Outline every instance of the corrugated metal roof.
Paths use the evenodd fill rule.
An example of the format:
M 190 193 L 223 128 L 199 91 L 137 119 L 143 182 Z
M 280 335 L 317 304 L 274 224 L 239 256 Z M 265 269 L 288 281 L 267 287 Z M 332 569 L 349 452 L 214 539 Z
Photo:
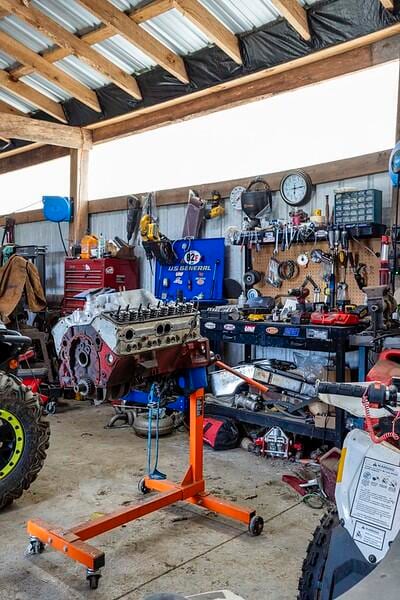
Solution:
M 175 9 L 141 24 L 142 28 L 148 32 L 169 48 L 175 52 L 182 55 L 186 55 L 205 47 L 209 44 L 209 40 L 198 28 L 193 25 L 186 19 Z
M 37 30 L 18 18 L 14 16 L 8 16 L 0 21 L 0 29 L 30 49 L 37 53 L 42 52 L 53 46 L 51 41 Z
M 11 67 L 16 64 L 17 64 L 14 58 L 11 57 L 7 54 L 2 51 L 0 51 L 0 68 L 3 69 L 7 69 Z
M 128 73 L 137 73 L 155 66 L 155 63 L 146 55 L 120 35 L 116 35 L 92 46 L 107 58 Z
M 245 32 L 277 19 L 280 15 L 270 0 L 200 0 L 200 2 L 234 33 L 238 33 Z
M 32 73 L 32 74 L 21 77 L 21 81 L 32 87 L 41 93 L 45 95 L 51 99 L 57 102 L 64 101 L 70 98 L 71 96 L 61 88 L 52 82 L 49 81 L 37 73 Z
M 72 55 L 54 63 L 68 74 L 90 88 L 95 89 L 99 88 L 109 83 L 109 80 L 100 73 L 78 58 Z
M 38 109 L 29 103 L 15 96 L 7 90 L 3 89 L 0 89 L 0 99 L 15 108 L 25 113 L 33 112 Z
M 233 33 L 243 33 L 279 18 L 279 14 L 271 0 L 199 0 L 203 5 Z M 207 46 L 210 42 L 204 34 L 178 11 L 174 9 L 139 25 L 173 51 L 181 55 L 187 55 Z M 54 20 L 71 33 L 78 34 L 94 29 L 101 25 L 101 21 L 87 10 L 75 0 L 31 0 L 32 5 Z M 155 62 L 120 35 L 116 35 L 93 46 L 96 50 L 127 73 L 140 73 L 155 66 Z M 16 16 L 8 16 L 0 20 L 0 29 L 8 34 L 35 52 L 42 53 L 54 47 L 54 42 Z M 106 78 L 75 56 L 69 56 L 56 63 L 58 67 L 83 84 L 93 89 L 100 88 L 109 82 Z M 23 82 L 56 101 L 63 101 L 71 97 L 67 92 L 37 73 L 22 78 Z M 129 11 L 142 4 L 144 0 L 108 0 L 120 10 Z M 14 58 L 0 51 L 0 69 L 10 68 L 18 64 Z M 300 0 L 304 6 L 312 4 L 318 0 Z

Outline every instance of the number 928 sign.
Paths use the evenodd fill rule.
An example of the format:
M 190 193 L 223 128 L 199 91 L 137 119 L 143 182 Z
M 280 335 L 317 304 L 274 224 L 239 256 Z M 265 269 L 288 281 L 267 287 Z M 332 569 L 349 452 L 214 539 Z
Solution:
M 198 265 L 201 260 L 201 254 L 196 250 L 191 250 L 187 252 L 186 252 L 184 256 L 184 262 L 188 265 Z

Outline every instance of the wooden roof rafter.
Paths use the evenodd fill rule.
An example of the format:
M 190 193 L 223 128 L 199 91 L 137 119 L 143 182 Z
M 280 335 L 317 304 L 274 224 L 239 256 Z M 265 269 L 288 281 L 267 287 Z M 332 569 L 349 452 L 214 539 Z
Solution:
M 119 11 L 123 16 L 127 17 L 137 25 L 159 16 L 175 8 L 205 33 L 206 36 L 235 60 L 240 65 L 242 61 L 240 54 L 238 39 L 206 9 L 196 0 L 189 0 L 185 2 L 176 0 L 153 0 L 153 1 L 126 14 Z M 87 45 L 93 45 L 101 42 L 115 35 L 115 28 L 103 22 L 98 28 L 82 35 L 79 39 Z M 47 51 L 42 55 L 50 62 L 55 62 L 64 58 L 71 54 L 65 46 Z M 11 70 L 12 76 L 17 79 L 32 72 L 28 66 L 22 65 Z
M 298 0 L 272 0 L 272 2 L 278 11 L 300 35 L 304 39 L 307 41 L 311 39 L 311 35 L 308 23 L 306 10 L 299 4 Z
M 40 55 L 36 53 L 6 33 L 0 30 L 0 46 L 2 50 L 22 63 L 30 66 L 36 72 L 45 78 L 54 83 L 97 112 L 101 112 L 101 110 L 96 93 L 89 88 L 82 84 L 59 68 L 48 61 Z
M 189 83 L 189 79 L 183 59 L 174 52 L 165 46 L 154 37 L 135 23 L 133 19 L 117 8 L 107 0 L 78 0 L 78 2 L 95 15 L 107 26 L 112 29 L 112 35 L 117 34 L 121 35 L 155 62 L 173 75 L 179 80 L 184 83 Z
M 220 48 L 238 64 L 242 64 L 243 62 L 240 51 L 239 41 L 237 37 L 229 30 L 217 19 L 197 0 L 174 0 L 173 7 L 177 9 L 181 14 L 189 20 L 205 34 L 208 39 L 214 43 Z
M 393 10 L 394 8 L 394 0 L 380 0 L 381 4 L 387 9 L 389 10 Z
M 65 123 L 67 122 L 62 106 L 58 103 L 48 98 L 48 97 L 32 88 L 21 81 L 15 81 L 10 74 L 5 71 L 0 70 L 0 88 L 3 88 L 9 91 L 17 97 L 34 105 L 38 109 L 48 114 L 58 120 Z
M 135 78 L 125 72 L 98 52 L 97 52 L 88 44 L 73 34 L 45 15 L 44 13 L 32 6 L 27 7 L 18 0 L 0 0 L 0 8 L 7 10 L 38 30 L 51 39 L 61 48 L 65 49 L 68 55 L 72 54 L 81 59 L 102 74 L 116 85 L 136 99 L 141 99 L 142 97 Z

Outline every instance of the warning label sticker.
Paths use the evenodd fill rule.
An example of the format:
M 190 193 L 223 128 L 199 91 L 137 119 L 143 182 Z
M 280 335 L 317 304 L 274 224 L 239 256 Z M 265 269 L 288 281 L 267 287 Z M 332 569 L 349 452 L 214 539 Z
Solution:
M 364 460 L 356 490 L 351 511 L 351 516 L 369 524 L 372 523 L 385 529 L 390 530 L 392 526 L 400 491 L 400 466 L 394 465 L 367 457 Z
M 372 547 L 381 550 L 383 549 L 383 545 L 386 532 L 382 529 L 377 528 L 373 526 L 357 521 L 356 523 L 353 535 L 353 539 L 356 541 Z

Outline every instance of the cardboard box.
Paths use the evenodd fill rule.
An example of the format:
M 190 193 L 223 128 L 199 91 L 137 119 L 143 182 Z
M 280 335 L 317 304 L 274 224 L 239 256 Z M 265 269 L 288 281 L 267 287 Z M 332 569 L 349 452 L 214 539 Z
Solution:
M 315 425 L 317 427 L 323 429 L 335 429 L 336 425 L 336 417 L 332 416 L 317 415 L 314 419 Z

